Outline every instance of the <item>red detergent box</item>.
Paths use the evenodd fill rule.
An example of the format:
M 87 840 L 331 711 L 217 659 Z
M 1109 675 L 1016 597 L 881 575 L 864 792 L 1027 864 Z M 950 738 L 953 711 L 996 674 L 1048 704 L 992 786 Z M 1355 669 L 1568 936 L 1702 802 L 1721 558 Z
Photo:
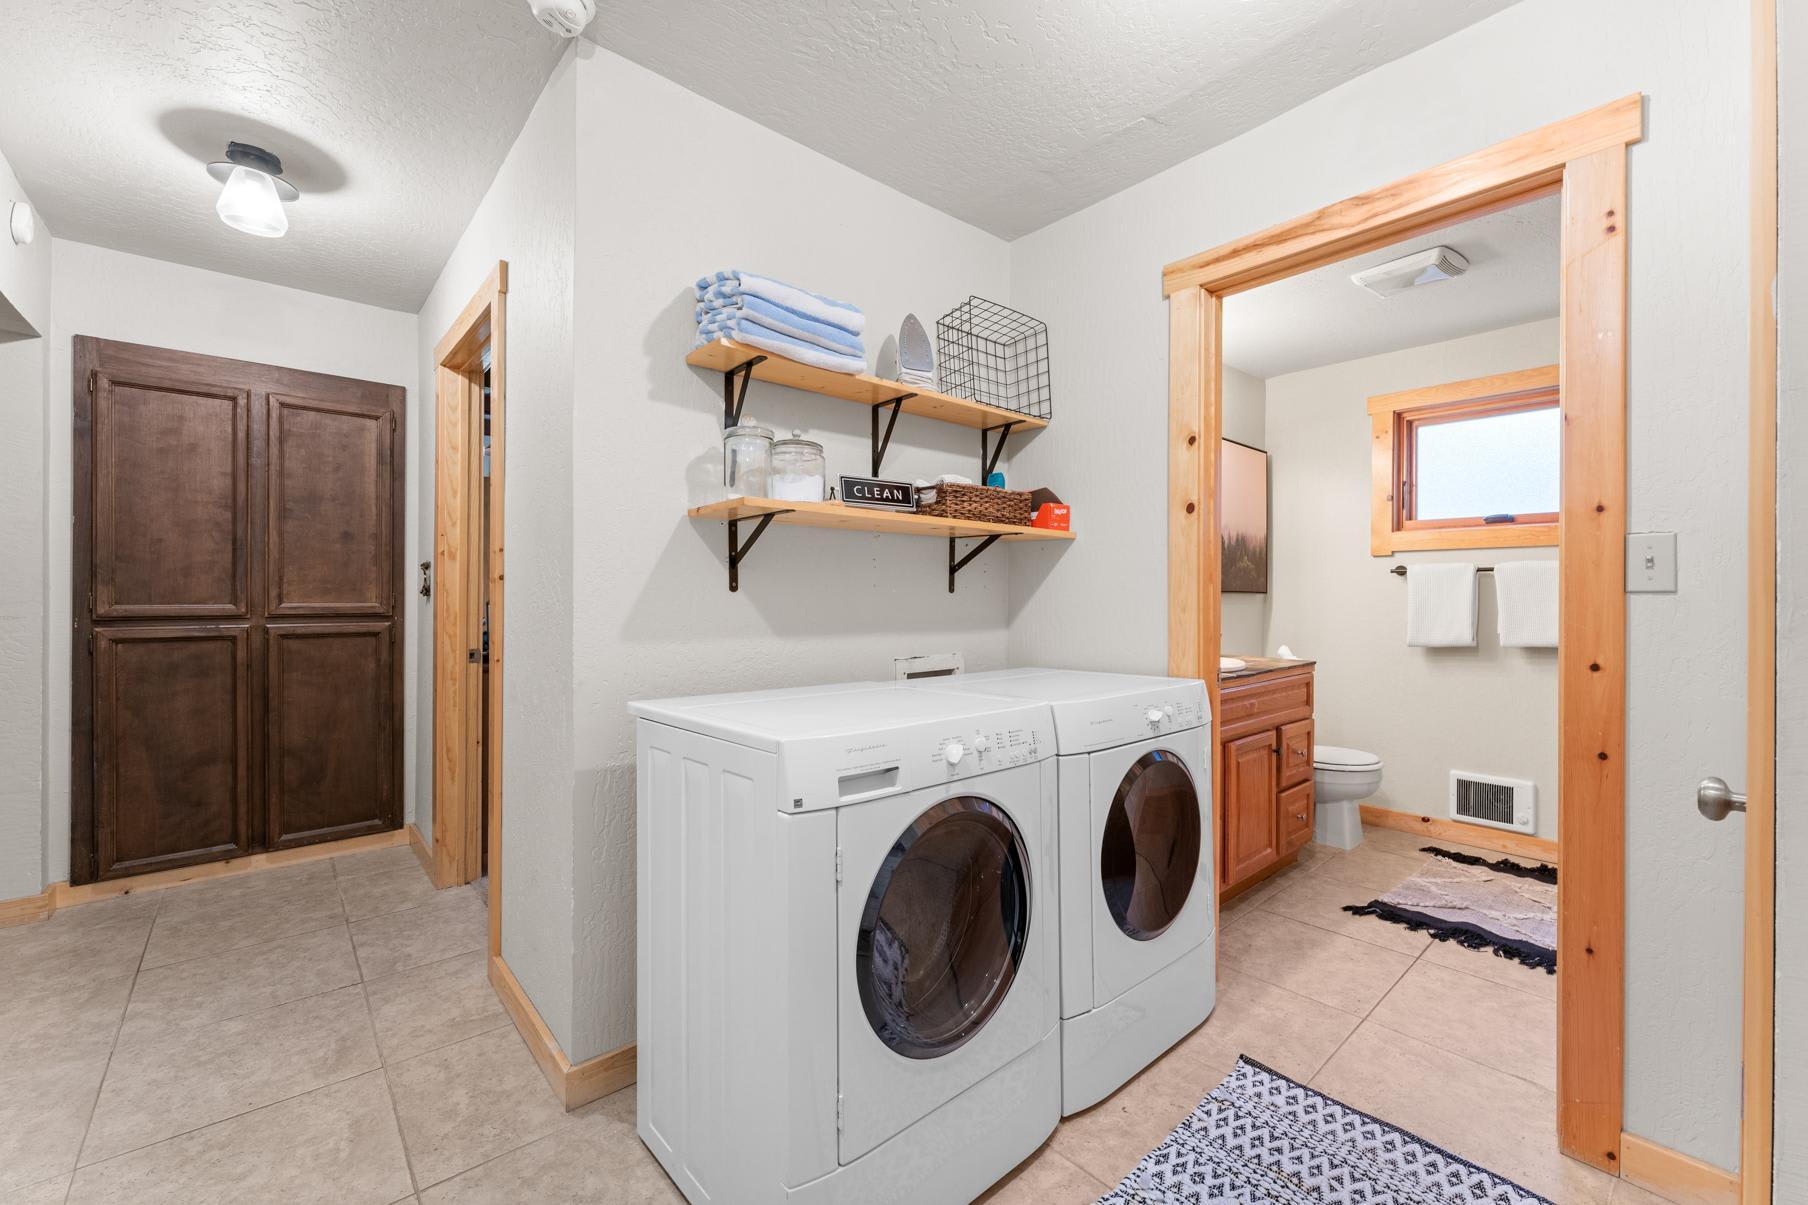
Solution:
M 1070 530 L 1070 508 L 1067 504 L 1053 503 L 1045 503 L 1036 510 L 1032 522 L 1033 527 L 1051 530 L 1064 531 Z

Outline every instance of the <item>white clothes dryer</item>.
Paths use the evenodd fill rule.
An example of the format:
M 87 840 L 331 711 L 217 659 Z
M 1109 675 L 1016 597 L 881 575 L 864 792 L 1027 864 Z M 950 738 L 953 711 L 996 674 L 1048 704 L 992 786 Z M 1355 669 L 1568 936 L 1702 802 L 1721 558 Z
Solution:
M 892 683 L 631 703 L 637 721 L 638 1132 L 691 1202 L 942 1202 L 971 1200 L 1040 1146 L 1060 1118 L 1059 1008 L 1052 717 L 1047 707 L 1015 700 L 922 692 Z
M 1202 681 L 1047 669 L 1020 669 L 916 680 L 913 685 L 928 692 L 995 695 L 1051 705 L 1057 744 L 1061 931 L 1062 1100 L 1063 1115 L 1081 1111 L 1113 1092 L 1208 1017 L 1215 1004 L 1215 961 L 1212 772 L 1209 710 Z

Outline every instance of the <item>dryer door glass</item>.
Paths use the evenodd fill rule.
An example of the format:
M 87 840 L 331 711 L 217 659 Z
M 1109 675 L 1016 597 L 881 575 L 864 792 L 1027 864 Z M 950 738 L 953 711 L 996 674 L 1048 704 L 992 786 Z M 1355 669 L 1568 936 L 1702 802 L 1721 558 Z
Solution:
M 897 840 L 880 867 L 864 907 L 856 949 L 856 976 L 864 1012 L 878 1037 L 893 1050 L 909 1058 L 930 1059 L 961 1047 L 985 1024 L 1005 998 L 1023 957 L 1030 919 L 1029 859 L 1021 836 L 1008 815 L 995 804 L 974 796 L 944 800 L 921 814 Z
M 1194 782 L 1176 755 L 1162 749 L 1146 753 L 1127 771 L 1118 788 L 1105 821 L 1101 855 L 1101 882 L 1107 908 L 1122 932 L 1137 940 L 1150 940 L 1164 932 L 1181 912 L 1197 877 L 1202 846 L 1201 808 Z

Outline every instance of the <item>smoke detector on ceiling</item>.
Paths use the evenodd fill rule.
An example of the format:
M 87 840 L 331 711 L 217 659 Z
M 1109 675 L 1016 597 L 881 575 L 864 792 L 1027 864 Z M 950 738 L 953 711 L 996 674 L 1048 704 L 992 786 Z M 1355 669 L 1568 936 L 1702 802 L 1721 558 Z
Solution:
M 531 9 L 536 19 L 548 30 L 562 37 L 576 38 L 596 16 L 594 0 L 529 0 Z
M 1468 260 L 1453 248 L 1440 245 L 1366 269 L 1351 276 L 1352 282 L 1384 298 L 1396 295 L 1413 287 L 1447 280 L 1464 274 L 1468 267 Z

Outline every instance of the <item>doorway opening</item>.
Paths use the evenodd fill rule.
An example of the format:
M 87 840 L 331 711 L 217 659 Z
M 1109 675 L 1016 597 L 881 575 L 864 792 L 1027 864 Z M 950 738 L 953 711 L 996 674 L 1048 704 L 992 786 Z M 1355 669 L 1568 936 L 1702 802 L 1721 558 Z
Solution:
M 500 925 L 503 547 L 502 527 L 506 362 L 505 315 L 507 264 L 499 262 L 436 347 L 435 536 L 433 722 L 433 799 L 429 868 L 439 888 L 481 881 L 489 902 L 490 954 L 500 953 Z
M 1215 722 L 1221 722 L 1217 663 L 1222 653 L 1221 517 L 1217 500 L 1224 389 L 1223 299 L 1555 190 L 1561 198 L 1560 401 L 1563 427 L 1559 524 L 1560 628 L 1558 663 L 1560 841 L 1563 863 L 1558 902 L 1557 1130 L 1563 1152 L 1615 1174 L 1620 1173 L 1624 1082 L 1624 867 L 1626 623 L 1623 565 L 1626 524 L 1626 147 L 1643 137 L 1642 97 L 1636 94 L 1173 264 L 1163 270 L 1170 322 L 1169 672 L 1206 679 Z

